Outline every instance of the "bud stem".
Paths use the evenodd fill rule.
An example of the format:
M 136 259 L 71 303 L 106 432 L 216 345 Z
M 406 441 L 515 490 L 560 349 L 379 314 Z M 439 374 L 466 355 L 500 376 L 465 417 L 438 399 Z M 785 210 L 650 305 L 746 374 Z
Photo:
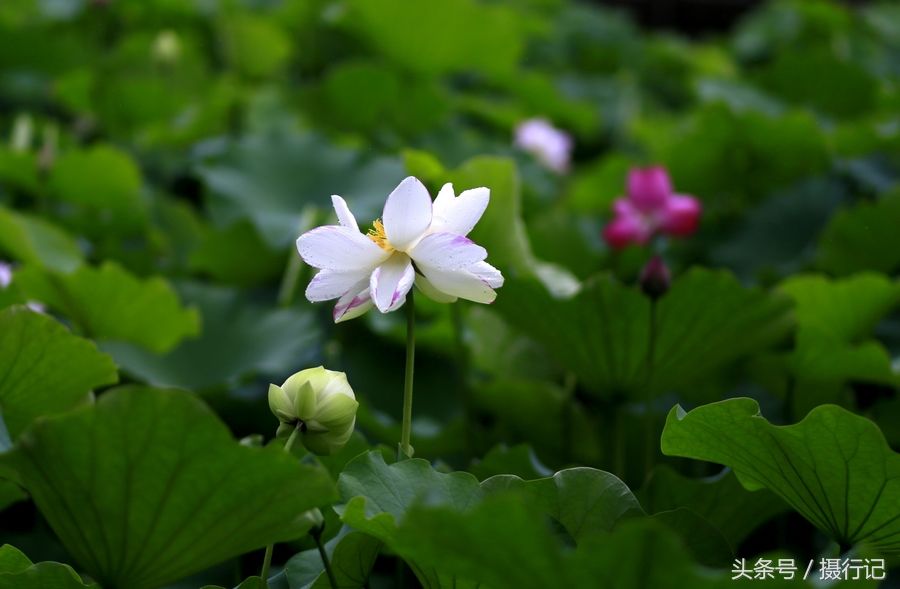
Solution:
M 398 449 L 398 460 L 404 457 L 411 458 L 414 451 L 410 445 L 412 413 L 415 348 L 415 324 L 414 291 L 410 290 L 405 304 L 407 311 L 407 335 L 406 360 L 402 420 L 401 439 Z
M 655 440 L 655 421 L 652 413 L 653 379 L 657 333 L 657 298 L 651 298 L 650 307 L 648 344 L 645 402 L 644 412 L 646 444 L 645 469 L 648 474 L 654 466 L 657 448 L 657 444 Z
M 274 546 L 271 544 L 266 547 L 262 569 L 260 575 L 260 589 L 269 589 L 268 581 L 269 571 L 271 563 Z
M 330 587 L 333 589 L 338 589 L 338 585 L 327 553 L 321 541 L 322 529 L 309 532 L 315 541 L 319 553 L 323 563 L 324 569 L 329 580 Z
M 268 589 L 268 579 L 274 547 L 275 545 L 271 544 L 266 546 L 263 563 L 260 575 L 260 589 Z M 292 447 L 301 430 L 301 422 L 298 422 L 285 444 L 284 447 L 285 452 L 290 453 Z
M 291 434 L 285 443 L 284 450 L 289 453 L 297 437 L 301 430 L 301 422 L 298 422 Z

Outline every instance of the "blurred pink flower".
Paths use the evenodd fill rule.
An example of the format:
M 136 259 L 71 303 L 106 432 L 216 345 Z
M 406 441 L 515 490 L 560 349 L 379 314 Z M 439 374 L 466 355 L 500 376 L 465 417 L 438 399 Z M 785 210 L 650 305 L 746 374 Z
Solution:
M 674 194 L 668 172 L 663 167 L 655 166 L 646 168 L 634 168 L 629 171 L 627 183 L 627 196 L 618 198 L 613 204 L 614 218 L 603 230 L 604 239 L 614 248 L 619 249 L 631 244 L 646 244 L 656 235 L 661 233 L 676 236 L 688 236 L 696 231 L 702 210 L 700 202 L 693 196 Z
M 555 127 L 547 119 L 533 118 L 524 121 L 518 125 L 515 131 L 515 145 L 524 150 L 531 153 L 548 168 L 558 173 L 568 172 L 573 144 L 571 137 L 563 131 Z
M 12 280 L 12 267 L 8 264 L 0 261 L 0 289 L 6 288 L 10 284 Z

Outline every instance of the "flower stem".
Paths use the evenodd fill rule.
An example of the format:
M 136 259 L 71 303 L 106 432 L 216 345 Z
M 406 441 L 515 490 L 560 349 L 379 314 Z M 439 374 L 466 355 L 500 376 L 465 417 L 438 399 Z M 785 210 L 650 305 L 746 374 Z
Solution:
M 274 547 L 274 543 L 266 546 L 264 558 L 260 576 L 260 589 L 268 589 L 268 579 Z M 284 446 L 284 451 L 289 453 L 300 432 L 301 423 L 298 423 L 287 440 Z
M 411 458 L 414 451 L 410 445 L 412 414 L 414 368 L 415 350 L 415 320 L 414 293 L 411 289 L 406 299 L 407 321 L 407 335 L 406 358 L 405 376 L 402 419 L 401 440 L 398 449 L 398 460 L 404 457 Z
M 329 580 L 330 587 L 333 589 L 338 589 L 338 584 L 331 565 L 330 560 L 321 540 L 322 529 L 313 532 L 311 530 L 310 534 L 315 541 L 316 545 L 324 566 L 324 569 Z
M 271 544 L 266 547 L 264 559 L 260 576 L 260 589 L 268 589 L 268 577 L 273 553 L 274 545 Z
M 646 474 L 649 474 L 654 465 L 656 453 L 655 430 L 655 421 L 652 413 L 653 379 L 657 333 L 657 298 L 651 298 L 650 307 L 647 365 L 644 412 L 646 444 L 645 465 Z
M 461 375 L 461 382 L 460 397 L 462 405 L 465 428 L 465 447 L 470 455 L 474 454 L 475 448 L 476 419 L 469 379 L 470 369 L 470 360 L 465 341 L 465 323 L 462 313 L 463 305 L 454 303 L 451 307 L 451 317 L 454 330 L 454 337 L 456 348 L 457 359 Z

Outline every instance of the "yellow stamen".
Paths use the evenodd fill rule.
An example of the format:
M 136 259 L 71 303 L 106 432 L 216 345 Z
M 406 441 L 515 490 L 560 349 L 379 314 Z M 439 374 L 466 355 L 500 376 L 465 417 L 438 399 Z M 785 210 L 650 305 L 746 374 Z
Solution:
M 367 235 L 373 242 L 386 251 L 393 251 L 394 248 L 389 244 L 382 221 L 378 219 L 373 222 L 373 228 L 368 231 Z

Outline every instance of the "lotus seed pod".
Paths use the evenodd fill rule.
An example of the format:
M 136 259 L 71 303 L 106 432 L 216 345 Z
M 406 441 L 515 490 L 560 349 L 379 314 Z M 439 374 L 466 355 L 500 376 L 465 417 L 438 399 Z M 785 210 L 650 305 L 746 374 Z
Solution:
M 354 428 L 358 403 L 344 373 L 328 370 L 320 366 L 298 372 L 290 377 L 281 386 L 269 385 L 269 407 L 280 422 L 278 434 L 282 435 L 295 429 L 299 430 L 300 440 L 309 451 L 321 455 L 331 454 L 343 447 L 352 435 Z

